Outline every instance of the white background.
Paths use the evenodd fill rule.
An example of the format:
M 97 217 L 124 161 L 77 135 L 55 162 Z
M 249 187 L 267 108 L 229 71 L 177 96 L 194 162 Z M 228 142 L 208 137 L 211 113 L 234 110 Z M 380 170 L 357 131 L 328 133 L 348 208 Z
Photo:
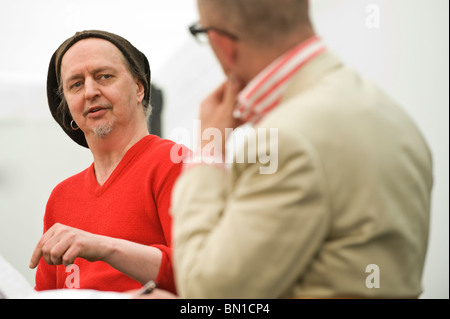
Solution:
M 122 35 L 147 55 L 150 61 L 154 82 L 164 90 L 165 100 L 163 119 L 164 137 L 170 137 L 173 129 L 182 127 L 193 133 L 192 121 L 196 118 L 198 102 L 224 79 L 208 47 L 197 46 L 187 31 L 187 27 L 197 19 L 195 0 L 129 0 L 125 1 L 103 0 L 57 0 L 2 0 L 0 7 L 0 254 L 8 260 L 33 284 L 35 272 L 28 269 L 29 258 L 42 233 L 42 220 L 47 199 L 56 184 L 90 165 L 92 161 L 90 152 L 73 143 L 52 120 L 47 106 L 45 84 L 48 63 L 53 52 L 64 40 L 78 31 L 88 29 L 102 29 Z M 311 11 L 318 33 L 345 62 L 376 82 L 404 107 L 422 130 L 433 152 L 435 182 L 433 192 L 430 240 L 423 281 L 425 290 L 421 298 L 449 298 L 449 207 L 448 203 L 449 183 L 449 90 L 449 33 L 449 1 L 443 0 L 311 0 Z M 366 23 L 371 13 L 369 4 L 374 4 L 379 11 L 379 27 L 372 28 Z

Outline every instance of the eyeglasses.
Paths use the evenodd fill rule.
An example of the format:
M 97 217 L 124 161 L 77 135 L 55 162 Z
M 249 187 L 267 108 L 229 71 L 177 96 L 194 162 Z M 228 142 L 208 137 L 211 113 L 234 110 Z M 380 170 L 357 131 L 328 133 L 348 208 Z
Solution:
M 221 34 L 226 36 L 234 40 L 238 40 L 237 36 L 231 33 L 221 29 L 213 27 L 207 27 L 203 28 L 198 22 L 190 26 L 189 29 L 190 33 L 195 37 L 198 42 L 203 43 L 208 43 L 209 41 L 207 34 L 210 31 L 214 31 Z

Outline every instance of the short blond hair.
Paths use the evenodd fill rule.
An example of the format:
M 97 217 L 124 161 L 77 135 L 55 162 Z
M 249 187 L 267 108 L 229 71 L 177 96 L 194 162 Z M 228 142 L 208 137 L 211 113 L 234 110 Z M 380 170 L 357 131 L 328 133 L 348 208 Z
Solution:
M 310 25 L 307 0 L 199 0 L 199 4 L 207 8 L 208 12 L 213 15 L 211 21 L 215 21 L 215 27 L 221 27 L 241 38 L 262 44 L 272 45 L 294 32 L 299 30 L 306 25 Z

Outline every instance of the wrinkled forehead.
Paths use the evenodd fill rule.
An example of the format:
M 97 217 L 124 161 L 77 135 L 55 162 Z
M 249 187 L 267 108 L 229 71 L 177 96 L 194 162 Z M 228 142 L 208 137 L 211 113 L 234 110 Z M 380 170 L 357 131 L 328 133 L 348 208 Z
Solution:
M 121 51 L 112 43 L 106 40 L 97 38 L 87 38 L 79 41 L 72 45 L 66 52 L 62 58 L 61 63 L 61 76 L 71 69 L 82 66 L 92 66 L 96 64 L 102 65 L 101 64 L 119 67 L 122 65 L 126 67 L 126 61 Z

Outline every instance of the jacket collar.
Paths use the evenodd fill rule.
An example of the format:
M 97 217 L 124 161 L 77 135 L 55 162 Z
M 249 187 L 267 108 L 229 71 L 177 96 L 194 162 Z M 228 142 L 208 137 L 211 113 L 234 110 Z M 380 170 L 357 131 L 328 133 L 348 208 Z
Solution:
M 282 103 L 286 102 L 297 95 L 301 92 L 317 83 L 326 76 L 337 69 L 343 67 L 341 60 L 333 53 L 327 50 L 324 51 L 312 59 L 293 76 L 286 87 L 281 102 Z

